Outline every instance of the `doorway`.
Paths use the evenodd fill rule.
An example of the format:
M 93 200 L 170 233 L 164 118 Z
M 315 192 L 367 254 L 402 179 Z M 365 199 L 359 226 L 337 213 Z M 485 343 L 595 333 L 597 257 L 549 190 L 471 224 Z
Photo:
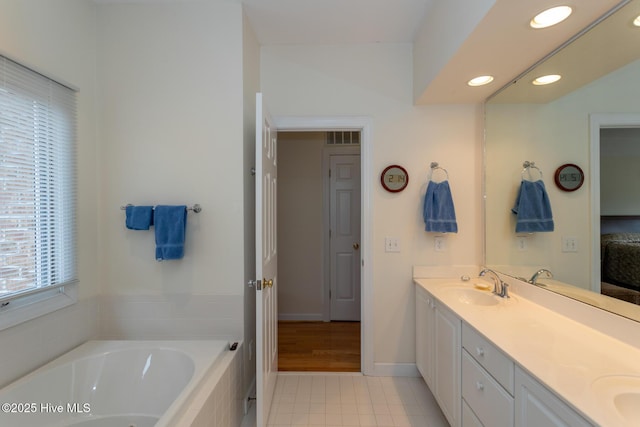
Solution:
M 279 132 L 278 221 L 279 280 L 278 301 L 279 371 L 362 371 L 361 332 L 361 258 L 360 254 L 361 210 L 360 131 L 322 131 Z
M 617 127 L 613 128 L 600 128 L 600 215 L 601 278 L 601 293 L 640 306 L 640 275 L 638 271 L 640 264 L 640 217 L 637 213 L 637 201 L 640 196 L 640 191 L 637 185 L 637 167 L 640 161 L 640 127 Z
M 638 291 L 638 286 L 630 286 L 625 279 L 616 283 L 615 276 L 626 275 L 617 268 L 613 281 L 608 272 L 608 265 L 609 238 L 621 233 L 625 236 L 640 232 L 640 216 L 630 214 L 626 210 L 627 199 L 635 199 L 627 193 L 636 192 L 634 185 L 629 185 L 628 178 L 617 179 L 613 176 L 628 172 L 630 167 L 623 162 L 640 158 L 637 142 L 637 130 L 640 126 L 640 115 L 633 113 L 599 113 L 590 115 L 591 163 L 591 182 L 592 230 L 592 290 L 604 294 L 633 303 L 640 302 L 640 296 L 628 290 Z M 632 176 L 636 168 L 634 163 L 630 168 Z M 601 246 L 604 240 L 608 241 L 606 247 Z M 635 183 L 635 175 L 630 181 Z M 621 242 L 622 246 L 626 246 L 627 242 Z M 626 187 L 626 194 L 621 193 Z M 612 181 L 615 188 L 611 189 Z M 616 247 L 621 246 L 616 241 Z M 639 279 L 633 281 L 638 284 Z M 637 261 L 633 262 L 637 266 Z

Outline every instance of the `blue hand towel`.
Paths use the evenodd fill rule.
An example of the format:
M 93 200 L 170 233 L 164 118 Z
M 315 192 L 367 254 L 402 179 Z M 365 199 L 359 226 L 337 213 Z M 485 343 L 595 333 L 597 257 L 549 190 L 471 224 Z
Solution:
M 425 224 L 425 230 L 432 232 L 448 232 L 457 233 L 458 229 L 456 219 L 454 206 L 448 181 L 438 182 L 430 181 L 427 187 L 423 209 L 423 217 Z
M 176 259 L 181 259 L 184 254 L 184 247 L 186 227 L 187 210 L 185 205 L 175 206 L 157 205 L 154 213 L 156 250 L 156 261 Z
M 554 225 L 549 198 L 542 180 L 533 181 L 522 180 L 520 188 L 515 204 L 511 211 L 517 215 L 516 228 L 516 232 L 550 232 L 554 230 Z
M 153 225 L 153 206 L 139 206 L 127 205 L 125 209 L 126 213 L 126 228 L 133 230 L 149 230 L 150 226 Z

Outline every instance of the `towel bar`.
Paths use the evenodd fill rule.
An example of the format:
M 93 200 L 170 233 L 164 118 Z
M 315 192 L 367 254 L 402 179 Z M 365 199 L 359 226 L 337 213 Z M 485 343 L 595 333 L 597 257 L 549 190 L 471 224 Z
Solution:
M 201 206 L 198 204 L 194 204 L 193 206 L 189 207 L 186 208 L 187 211 L 192 211 L 195 213 L 200 213 L 202 210 Z M 126 206 L 121 206 L 120 209 L 122 210 L 126 210 Z M 126 205 L 129 206 L 133 206 L 130 204 Z

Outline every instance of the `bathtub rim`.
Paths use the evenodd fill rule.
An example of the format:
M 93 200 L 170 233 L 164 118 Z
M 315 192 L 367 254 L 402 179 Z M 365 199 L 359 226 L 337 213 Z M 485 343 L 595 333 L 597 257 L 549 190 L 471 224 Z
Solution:
M 119 351 L 133 349 L 163 349 L 177 351 L 187 355 L 194 362 L 194 371 L 189 381 L 174 400 L 160 417 L 156 426 L 174 426 L 176 421 L 184 417 L 187 407 L 191 407 L 194 396 L 202 390 L 203 386 L 213 374 L 219 379 L 224 371 L 221 367 L 221 362 L 230 352 L 232 355 L 238 351 L 229 351 L 229 341 L 225 340 L 89 340 L 48 362 L 23 376 L 18 378 L 0 389 L 0 396 L 5 393 L 9 393 L 15 388 L 31 380 L 38 375 L 46 371 L 84 359 L 102 356 Z

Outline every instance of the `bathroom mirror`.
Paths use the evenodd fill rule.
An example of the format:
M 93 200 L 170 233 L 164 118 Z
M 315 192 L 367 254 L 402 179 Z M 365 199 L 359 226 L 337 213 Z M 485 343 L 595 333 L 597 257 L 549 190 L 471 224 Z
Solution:
M 553 280 L 540 275 L 537 285 L 640 322 L 640 305 L 630 303 L 636 296 L 628 296 L 628 287 L 611 287 L 601 282 L 601 217 L 615 217 L 617 231 L 626 231 L 627 224 L 640 223 L 640 179 L 640 26 L 634 26 L 634 21 L 640 14 L 640 0 L 632 0 L 620 6 L 566 45 L 489 98 L 485 106 L 485 264 L 501 272 L 527 280 L 542 267 L 553 272 Z M 533 162 L 541 170 L 553 213 L 554 232 L 515 233 L 516 216 L 512 212 L 523 171 L 524 161 Z M 574 191 L 563 191 L 554 184 L 555 170 L 566 164 L 576 165 L 584 172 L 584 184 Z M 562 77 L 558 82 L 545 86 L 534 86 L 531 82 L 538 76 L 559 73 Z M 624 175 L 625 184 L 610 184 L 616 171 L 633 171 Z M 625 191 L 636 191 L 635 195 L 618 194 Z M 636 266 L 640 271 L 640 254 Z

